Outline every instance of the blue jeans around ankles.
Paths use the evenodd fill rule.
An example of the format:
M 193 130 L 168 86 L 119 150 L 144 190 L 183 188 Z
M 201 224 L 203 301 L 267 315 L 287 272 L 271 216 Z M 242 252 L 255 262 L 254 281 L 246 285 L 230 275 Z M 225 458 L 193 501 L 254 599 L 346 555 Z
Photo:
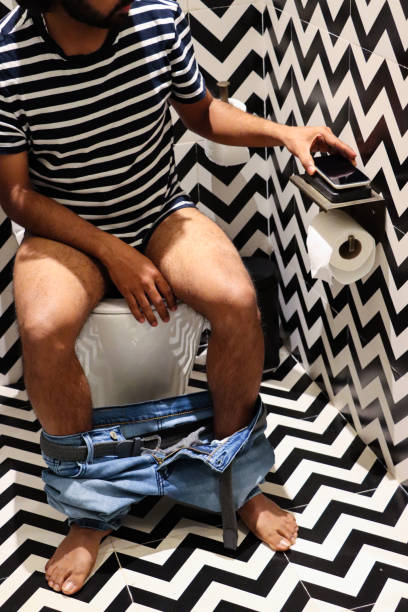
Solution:
M 221 441 L 213 438 L 212 429 L 213 409 L 210 394 L 205 391 L 182 396 L 124 406 L 93 409 L 93 429 L 78 434 L 55 436 L 42 432 L 44 438 L 59 445 L 86 446 L 88 455 L 84 461 L 64 461 L 41 454 L 49 469 L 41 471 L 49 504 L 67 516 L 70 524 L 102 530 L 110 529 L 117 530 L 132 504 L 152 495 L 167 495 L 179 502 L 194 505 L 206 510 L 221 512 L 220 493 L 220 475 L 231 467 L 233 507 L 236 511 L 247 501 L 260 492 L 259 486 L 274 462 L 274 452 L 264 433 L 266 424 L 265 410 L 259 397 L 256 404 L 255 413 L 249 425 Z M 150 438 L 149 448 L 144 449 L 142 439 L 140 455 L 121 457 L 116 454 L 94 457 L 95 445 L 102 442 L 122 441 L 136 437 Z M 170 446 L 165 444 L 166 436 L 171 442 Z

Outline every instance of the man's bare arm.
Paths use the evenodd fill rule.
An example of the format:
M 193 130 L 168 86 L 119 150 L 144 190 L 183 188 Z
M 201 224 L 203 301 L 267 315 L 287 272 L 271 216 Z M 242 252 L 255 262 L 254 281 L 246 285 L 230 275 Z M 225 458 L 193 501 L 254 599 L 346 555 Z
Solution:
M 310 175 L 314 172 L 314 166 L 311 154 L 318 151 L 325 152 L 336 152 L 350 159 L 353 164 L 356 154 L 352 148 L 337 138 L 328 126 L 289 126 L 281 124 L 250 114 L 212 97 L 211 93 L 207 90 L 206 97 L 198 102 L 190 104 L 184 104 L 171 100 L 172 105 L 188 128 L 209 140 L 228 145 L 255 147 L 262 147 L 285 146 L 293 154 L 297 156 Z
M 144 314 L 152 326 L 157 324 L 149 300 L 154 304 L 162 319 L 168 321 L 169 315 L 162 298 L 166 299 L 168 307 L 172 309 L 176 308 L 175 298 L 167 282 L 156 267 L 150 260 L 118 238 L 97 228 L 66 207 L 47 197 L 40 194 L 33 189 L 29 179 L 27 154 L 23 152 L 10 155 L 0 155 L 0 204 L 9 217 L 35 235 L 67 244 L 100 260 L 106 267 L 113 281 L 126 300 L 133 314 L 140 322 L 144 321 Z
M 0 155 L 0 203 L 6 213 L 10 218 L 33 234 L 65 243 L 91 255 L 105 263 L 109 261 L 118 239 L 99 229 L 77 215 L 64 206 L 51 199 L 40 194 L 33 189 L 29 179 L 27 154 L 23 152 L 9 155 Z

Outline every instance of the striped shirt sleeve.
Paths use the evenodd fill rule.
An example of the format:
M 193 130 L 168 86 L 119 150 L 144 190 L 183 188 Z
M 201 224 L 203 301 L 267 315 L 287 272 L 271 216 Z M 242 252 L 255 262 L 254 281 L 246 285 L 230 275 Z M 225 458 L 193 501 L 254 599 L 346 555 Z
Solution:
M 21 152 L 28 149 L 26 135 L 21 127 L 6 93 L 5 89 L 0 87 L 0 154 L 15 153 Z
M 175 18 L 175 33 L 173 43 L 169 53 L 169 59 L 171 67 L 172 87 L 171 98 L 178 102 L 187 104 L 197 102 L 205 97 L 206 93 L 206 89 L 204 80 L 199 68 L 195 57 L 192 39 L 189 25 L 186 17 L 177 3 Z

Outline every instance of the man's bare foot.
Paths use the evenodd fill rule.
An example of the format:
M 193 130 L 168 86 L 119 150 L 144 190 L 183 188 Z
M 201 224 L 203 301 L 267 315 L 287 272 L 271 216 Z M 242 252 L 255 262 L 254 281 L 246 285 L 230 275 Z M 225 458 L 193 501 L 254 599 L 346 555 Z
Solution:
M 295 543 L 298 531 L 298 527 L 293 515 L 283 510 L 276 504 L 262 494 L 258 494 L 247 502 L 239 511 L 239 515 L 248 528 L 261 540 L 270 546 L 273 550 L 282 551 L 286 550 Z
M 69 533 L 61 543 L 52 557 L 47 563 L 45 567 L 46 572 L 45 576 L 50 587 L 57 591 L 61 591 L 67 595 L 71 595 L 80 590 L 93 567 L 96 559 L 100 542 L 103 537 L 111 532 L 111 530 L 98 530 L 87 528 L 82 528 L 72 523 Z

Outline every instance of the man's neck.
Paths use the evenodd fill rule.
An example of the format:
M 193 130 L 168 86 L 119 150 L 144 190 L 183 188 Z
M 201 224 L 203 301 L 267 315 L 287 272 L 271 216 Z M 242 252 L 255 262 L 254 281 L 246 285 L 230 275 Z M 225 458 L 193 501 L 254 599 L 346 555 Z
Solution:
M 105 29 L 94 27 L 73 19 L 63 8 L 58 2 L 51 11 L 44 13 L 44 17 L 49 34 L 53 39 L 61 48 L 67 56 L 74 55 L 90 54 L 96 51 L 102 46 L 106 39 L 109 31 Z

